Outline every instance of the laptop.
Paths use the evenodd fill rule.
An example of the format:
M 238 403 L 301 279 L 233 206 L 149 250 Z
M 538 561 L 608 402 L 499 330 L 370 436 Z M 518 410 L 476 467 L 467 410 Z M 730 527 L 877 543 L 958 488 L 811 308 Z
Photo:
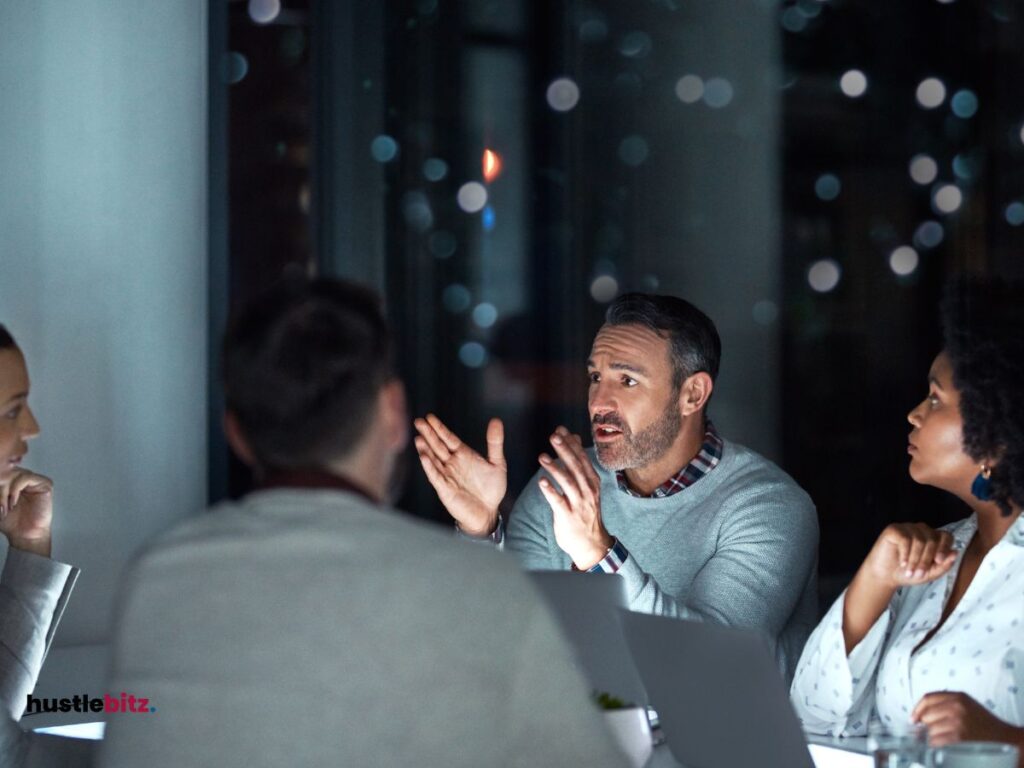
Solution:
M 576 652 L 579 670 L 595 692 L 608 694 L 629 704 L 646 706 L 648 698 L 622 631 L 621 623 L 626 605 L 625 587 L 622 578 L 616 575 L 583 573 L 563 571 L 534 571 L 529 574 L 558 619 L 569 642 Z
M 802 729 L 789 701 L 788 692 L 766 640 L 756 633 L 705 623 L 623 612 L 621 619 L 624 632 L 653 707 L 657 710 L 670 750 L 677 761 L 690 768 L 815 768 Z

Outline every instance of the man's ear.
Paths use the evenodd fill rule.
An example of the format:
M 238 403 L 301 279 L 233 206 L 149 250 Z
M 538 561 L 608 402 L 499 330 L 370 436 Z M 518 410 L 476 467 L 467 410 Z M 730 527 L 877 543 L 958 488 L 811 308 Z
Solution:
M 387 447 L 396 453 L 401 452 L 408 445 L 409 433 L 409 421 L 405 390 L 401 381 L 396 377 L 385 383 L 381 389 L 378 398 L 378 410 L 381 428 Z
M 228 445 L 240 460 L 249 467 L 254 467 L 257 462 L 254 454 L 243 432 L 236 415 L 231 411 L 225 411 L 223 418 L 223 429 Z
M 681 415 L 685 417 L 701 411 L 706 405 L 711 396 L 714 386 L 713 380 L 707 372 L 702 371 L 694 374 L 685 380 L 680 390 L 679 403 Z

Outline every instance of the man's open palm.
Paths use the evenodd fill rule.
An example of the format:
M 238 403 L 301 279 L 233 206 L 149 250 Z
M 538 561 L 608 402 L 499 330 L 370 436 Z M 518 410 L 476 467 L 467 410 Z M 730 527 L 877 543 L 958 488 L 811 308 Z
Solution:
M 440 501 L 465 533 L 475 536 L 487 536 L 494 530 L 497 524 L 499 506 L 507 491 L 507 466 L 503 450 L 504 430 L 502 422 L 496 418 L 490 420 L 486 431 L 487 451 L 486 458 L 465 444 L 432 413 L 424 419 L 415 419 L 414 426 L 419 435 L 414 440 L 421 464 Z

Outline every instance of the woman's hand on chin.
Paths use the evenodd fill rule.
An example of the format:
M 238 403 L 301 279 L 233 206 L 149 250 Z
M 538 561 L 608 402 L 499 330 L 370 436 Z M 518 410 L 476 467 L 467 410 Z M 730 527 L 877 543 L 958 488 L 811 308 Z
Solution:
M 49 557 L 51 548 L 51 534 L 53 483 L 49 478 L 18 467 L 14 473 L 0 482 L 0 533 L 4 534 L 12 547 Z

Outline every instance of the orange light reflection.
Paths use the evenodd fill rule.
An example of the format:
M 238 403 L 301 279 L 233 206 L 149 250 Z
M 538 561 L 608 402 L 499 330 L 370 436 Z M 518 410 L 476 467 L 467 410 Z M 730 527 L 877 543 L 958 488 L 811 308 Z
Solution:
M 486 148 L 482 157 L 482 170 L 484 179 L 486 183 L 491 183 L 502 173 L 503 163 L 501 156 L 495 151 Z

